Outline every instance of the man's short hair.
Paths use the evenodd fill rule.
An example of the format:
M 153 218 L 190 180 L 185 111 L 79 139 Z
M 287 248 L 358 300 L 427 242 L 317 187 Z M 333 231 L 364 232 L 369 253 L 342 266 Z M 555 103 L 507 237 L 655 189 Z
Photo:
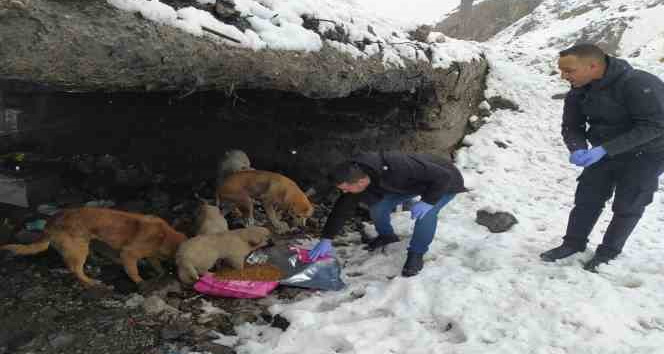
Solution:
M 604 62 L 606 57 L 606 55 L 604 51 L 596 45 L 587 43 L 577 44 L 558 53 L 560 57 L 571 55 L 581 58 L 588 59 L 595 59 Z
M 360 168 L 360 166 L 356 163 L 351 161 L 347 161 L 339 164 L 334 167 L 329 175 L 330 182 L 336 186 L 343 183 L 354 183 L 363 178 L 368 176 L 366 172 Z

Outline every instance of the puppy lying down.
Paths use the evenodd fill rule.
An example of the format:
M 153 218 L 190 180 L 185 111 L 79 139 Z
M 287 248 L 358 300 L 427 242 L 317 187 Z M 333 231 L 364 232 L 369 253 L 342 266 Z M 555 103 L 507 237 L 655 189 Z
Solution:
M 197 281 L 200 275 L 205 273 L 220 259 L 234 268 L 240 270 L 244 269 L 245 259 L 251 252 L 268 244 L 268 236 L 271 232 L 266 228 L 253 226 L 248 228 L 237 229 L 215 234 L 198 235 L 180 244 L 176 254 L 176 262 L 180 281 L 186 284 L 191 284 Z

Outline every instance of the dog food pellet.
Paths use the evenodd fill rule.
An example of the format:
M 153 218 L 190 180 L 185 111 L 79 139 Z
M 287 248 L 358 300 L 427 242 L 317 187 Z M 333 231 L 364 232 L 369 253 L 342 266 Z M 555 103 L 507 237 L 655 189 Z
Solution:
M 215 277 L 221 280 L 234 280 L 257 281 L 278 281 L 282 279 L 284 275 L 282 271 L 277 267 L 271 264 L 261 264 L 257 265 L 245 265 L 243 271 L 228 267 L 224 267 L 215 272 Z

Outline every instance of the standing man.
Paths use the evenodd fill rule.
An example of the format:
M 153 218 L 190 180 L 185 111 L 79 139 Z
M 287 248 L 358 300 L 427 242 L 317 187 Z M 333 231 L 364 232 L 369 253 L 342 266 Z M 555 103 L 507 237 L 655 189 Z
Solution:
M 658 178 L 664 166 L 664 84 L 659 78 L 644 71 L 633 69 L 626 61 L 608 56 L 599 48 L 590 44 L 579 44 L 561 52 L 558 63 L 562 78 L 570 82 L 572 87 L 565 98 L 562 127 L 562 135 L 565 143 L 570 152 L 570 162 L 585 168 L 579 177 L 575 197 L 575 205 L 571 212 L 562 245 L 540 254 L 542 260 L 552 262 L 585 250 L 590 232 L 598 219 L 607 200 L 615 193 L 612 207 L 613 217 L 592 259 L 584 264 L 584 269 L 595 272 L 598 265 L 609 262 L 620 254 L 627 239 L 635 227 L 658 187 Z
M 461 173 L 450 161 L 435 161 L 435 156 L 420 154 L 409 154 L 397 152 L 364 153 L 335 167 L 330 177 L 335 186 L 343 193 L 336 202 L 323 229 L 321 240 L 310 252 L 311 258 L 315 259 L 331 251 L 331 239 L 340 232 L 346 220 L 354 213 L 358 203 L 362 201 L 369 205 L 371 218 L 379 235 L 369 243 L 367 248 L 371 251 L 400 240 L 395 234 L 389 216 L 396 206 L 412 199 L 417 196 L 421 196 L 421 200 L 414 204 L 411 210 L 411 218 L 416 220 L 413 235 L 409 245 L 407 258 L 401 274 L 406 277 L 416 275 L 423 267 L 423 255 L 427 252 L 436 230 L 438 212 L 458 193 L 466 191 Z

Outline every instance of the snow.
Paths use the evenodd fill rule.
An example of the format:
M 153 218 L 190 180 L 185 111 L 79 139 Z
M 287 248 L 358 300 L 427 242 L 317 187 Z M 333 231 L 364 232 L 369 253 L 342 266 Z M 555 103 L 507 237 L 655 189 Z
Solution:
M 435 353 L 629 354 L 664 353 L 664 196 L 658 192 L 619 258 L 599 268 L 599 275 L 582 270 L 581 263 L 591 257 L 612 215 L 608 207 L 593 231 L 588 251 L 554 263 L 540 262 L 538 254 L 561 243 L 580 169 L 570 164 L 560 133 L 562 101 L 550 97 L 567 91 L 568 85 L 550 72 L 556 69 L 557 52 L 576 40 L 579 32 L 587 25 L 617 18 L 632 19 L 619 47 L 621 56 L 641 52 L 634 58 L 626 58 L 634 65 L 664 78 L 664 21 L 664 4 L 648 0 L 602 0 L 603 7 L 561 20 L 559 13 L 598 3 L 591 0 L 545 0 L 538 9 L 484 44 L 459 41 L 434 33 L 426 43 L 435 51 L 433 65 L 444 67 L 458 60 L 470 60 L 483 53 L 491 64 L 485 97 L 502 96 L 518 104 L 519 111 L 495 110 L 482 128 L 464 139 L 464 146 L 456 153 L 456 162 L 473 190 L 460 195 L 440 212 L 438 232 L 425 259 L 425 268 L 417 277 L 405 278 L 398 276 L 405 259 L 407 240 L 387 246 L 384 253 L 370 254 L 358 247 L 340 247 L 336 250 L 344 262 L 344 279 L 349 286 L 342 291 L 314 293 L 308 298 L 287 303 L 274 299 L 270 311 L 286 318 L 291 324 L 285 331 L 268 326 L 247 323 L 236 327 L 237 337 L 220 337 L 222 343 L 232 343 L 240 354 L 319 353 L 398 354 Z M 424 0 L 403 1 L 354 0 L 236 1 L 243 14 L 252 14 L 252 28 L 240 33 L 191 9 L 173 10 L 155 0 L 107 0 L 122 10 L 141 12 L 147 19 L 178 27 L 200 37 L 200 25 L 210 26 L 241 41 L 244 47 L 312 51 L 327 43 L 342 50 L 348 44 L 327 42 L 301 26 L 301 15 L 308 14 L 343 25 L 354 40 L 366 38 L 386 43 L 407 41 L 409 37 L 401 30 L 416 23 L 432 22 L 455 8 L 457 2 Z M 474 222 L 477 210 L 508 211 L 520 221 L 508 232 L 494 234 Z M 400 65 L 419 56 L 413 47 L 386 44 L 383 55 L 386 65 Z M 406 211 L 391 215 L 397 233 L 406 237 L 412 232 L 413 222 Z M 373 56 L 379 48 L 370 45 L 362 50 L 345 48 L 356 57 Z M 515 36 L 522 23 L 535 20 L 539 23 L 530 33 Z M 359 240 L 360 234 L 350 234 L 349 240 Z
M 191 6 L 177 9 L 156 0 L 106 0 L 112 5 L 121 10 L 140 13 L 144 18 L 157 23 L 176 27 L 195 36 L 205 36 L 224 44 L 260 50 L 265 49 L 309 51 L 319 51 L 325 43 L 331 47 L 349 54 L 356 58 L 380 55 L 385 67 L 404 67 L 407 61 L 428 61 L 425 51 L 430 48 L 434 55 L 433 66 L 437 68 L 446 68 L 455 60 L 479 59 L 481 51 L 477 45 L 467 42 L 448 40 L 446 44 L 413 42 L 405 31 L 415 28 L 418 22 L 412 19 L 406 22 L 383 17 L 377 17 L 375 13 L 351 0 L 314 0 L 270 1 L 236 0 L 235 10 L 248 21 L 250 28 L 242 30 L 218 20 L 209 12 Z M 348 36 L 348 42 L 342 42 L 323 37 L 305 25 L 305 18 L 316 20 L 318 33 L 336 32 Z M 452 0 L 441 1 L 446 5 L 436 11 L 441 17 L 443 9 L 452 8 Z M 214 4 L 215 0 L 197 0 L 201 4 Z

